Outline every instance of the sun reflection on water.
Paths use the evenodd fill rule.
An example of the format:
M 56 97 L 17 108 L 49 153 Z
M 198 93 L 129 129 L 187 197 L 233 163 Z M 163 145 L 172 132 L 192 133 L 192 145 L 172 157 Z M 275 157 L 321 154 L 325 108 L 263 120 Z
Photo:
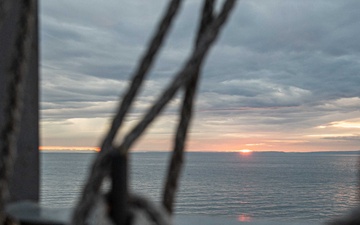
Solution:
M 238 221 L 243 222 L 250 222 L 252 218 L 251 217 L 251 216 L 244 214 L 240 214 L 237 219 Z

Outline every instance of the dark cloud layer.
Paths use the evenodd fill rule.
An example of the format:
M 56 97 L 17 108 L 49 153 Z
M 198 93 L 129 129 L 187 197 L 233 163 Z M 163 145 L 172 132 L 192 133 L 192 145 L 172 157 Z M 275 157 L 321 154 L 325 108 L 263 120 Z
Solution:
M 245 0 L 239 2 L 234 13 L 208 58 L 204 68 L 196 108 L 197 115 L 193 126 L 190 146 L 199 150 L 223 150 L 224 142 L 240 146 L 255 146 L 262 150 L 292 150 L 341 149 L 340 139 L 347 150 L 358 148 L 360 132 L 359 112 L 360 98 L 360 45 L 356 38 L 360 35 L 360 15 L 358 11 L 360 2 L 356 0 L 339 1 L 335 0 L 304 1 L 286 0 Z M 65 140 L 67 136 L 63 133 L 53 143 L 54 138 L 46 135 L 57 130 L 55 122 L 64 122 L 60 128 L 68 131 L 70 136 L 72 127 L 66 127 L 67 121 L 86 121 L 87 126 L 91 127 L 91 119 L 100 118 L 93 124 L 106 123 L 116 106 L 116 101 L 128 86 L 128 80 L 150 37 L 167 1 L 109 1 L 100 2 L 90 1 L 41 1 L 42 96 L 43 142 L 50 145 L 62 143 L 61 138 Z M 184 5 L 158 60 L 151 72 L 145 87 L 133 110 L 132 119 L 140 118 L 140 112 L 146 110 L 172 76 L 180 67 L 190 51 L 197 26 L 197 13 L 200 9 L 200 1 L 187 0 Z M 153 126 L 153 134 L 169 134 L 172 130 L 161 128 L 168 123 L 173 124 L 179 103 L 178 99 L 173 101 L 165 113 L 165 119 L 159 121 L 160 126 Z M 330 126 L 335 122 L 340 126 Z M 207 139 L 209 144 L 202 144 Z

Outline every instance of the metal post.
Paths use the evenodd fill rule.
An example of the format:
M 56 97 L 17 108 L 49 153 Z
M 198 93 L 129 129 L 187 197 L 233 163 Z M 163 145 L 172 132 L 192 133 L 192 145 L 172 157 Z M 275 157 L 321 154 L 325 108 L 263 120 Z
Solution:
M 24 99 L 24 103 L 19 134 L 17 141 L 17 155 L 15 163 L 13 177 L 10 186 L 10 193 L 11 201 L 28 200 L 39 201 L 39 154 L 38 150 L 39 142 L 39 131 L 38 126 L 39 122 L 38 83 L 38 26 L 34 30 L 34 36 L 31 51 L 29 70 L 25 77 L 24 84 L 25 84 Z M 10 0 L 8 4 L 4 15 L 2 24 L 0 24 L 0 127 L 4 126 L 4 104 L 6 104 L 7 95 L 6 91 L 8 82 L 7 72 L 14 49 L 13 50 L 19 15 L 19 4 L 22 0 Z M 37 12 L 37 3 L 36 10 Z
M 109 197 L 110 212 L 110 216 L 113 221 L 116 225 L 127 224 L 128 217 L 127 198 L 128 193 L 127 186 L 127 156 L 116 152 L 112 158 L 111 174 L 112 184 L 112 188 Z

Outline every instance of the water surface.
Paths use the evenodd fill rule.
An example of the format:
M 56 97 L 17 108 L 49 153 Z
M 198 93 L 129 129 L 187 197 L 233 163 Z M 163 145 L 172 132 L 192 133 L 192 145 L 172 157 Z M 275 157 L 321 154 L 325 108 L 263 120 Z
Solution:
M 176 213 L 188 215 L 210 215 L 236 217 L 240 219 L 262 219 L 278 221 L 295 221 L 302 220 L 315 222 L 327 220 L 335 216 L 342 214 L 357 204 L 357 154 L 304 153 L 254 153 L 250 155 L 242 155 L 238 153 L 187 153 L 186 164 L 180 184 L 180 190 L 177 198 Z M 87 175 L 86 171 L 95 154 L 91 153 L 54 153 L 42 152 L 42 163 L 41 204 L 50 207 L 69 207 L 74 205 Z M 159 201 L 162 191 L 169 153 L 131 153 L 131 187 L 134 191 L 148 196 L 155 201 Z

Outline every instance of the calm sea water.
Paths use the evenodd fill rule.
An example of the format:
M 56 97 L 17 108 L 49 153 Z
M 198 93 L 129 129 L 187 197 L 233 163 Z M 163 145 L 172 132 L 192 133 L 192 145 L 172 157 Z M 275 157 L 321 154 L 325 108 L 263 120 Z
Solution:
M 190 215 L 206 214 L 210 215 L 283 221 L 310 221 L 315 222 L 328 220 L 349 210 L 357 204 L 357 168 L 358 156 L 353 154 L 305 153 L 254 153 L 250 155 L 242 155 L 238 153 L 188 153 L 186 159 L 186 165 L 181 182 L 180 191 L 177 198 L 176 213 Z M 42 163 L 41 204 L 48 207 L 69 207 L 75 204 L 87 175 L 86 171 L 95 154 L 91 153 L 56 153 L 42 152 Z M 133 153 L 131 159 L 131 187 L 135 192 L 145 194 L 155 201 L 159 201 L 169 154 L 165 153 Z

